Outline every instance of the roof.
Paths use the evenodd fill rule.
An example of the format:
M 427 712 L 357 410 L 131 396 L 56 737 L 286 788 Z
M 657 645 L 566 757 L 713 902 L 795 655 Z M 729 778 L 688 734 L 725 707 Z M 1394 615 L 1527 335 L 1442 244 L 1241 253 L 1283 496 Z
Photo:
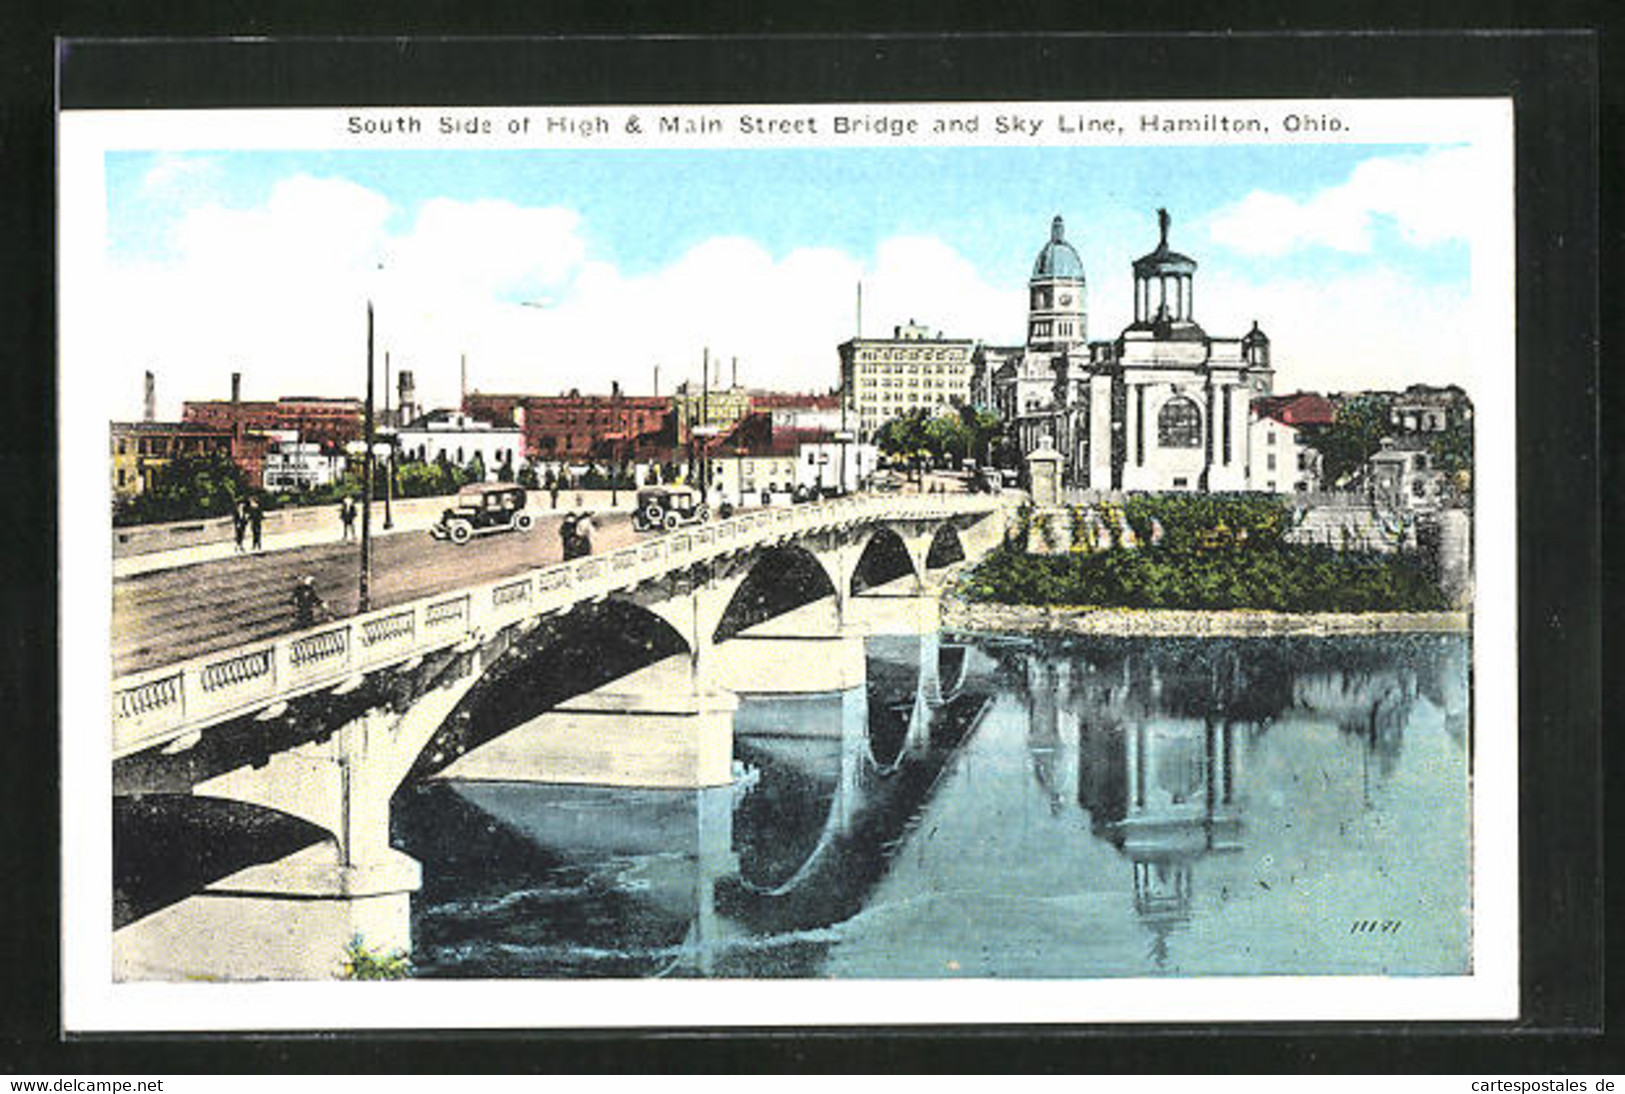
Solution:
M 1082 260 L 1075 249 L 1064 239 L 1064 219 L 1058 215 L 1053 218 L 1050 239 L 1040 251 L 1035 261 L 1032 274 L 1033 279 L 1059 278 L 1084 280 L 1085 276 Z
M 1168 245 L 1168 235 L 1171 219 L 1166 209 L 1158 209 L 1160 240 L 1156 249 L 1134 261 L 1133 268 L 1136 276 L 1154 276 L 1160 274 L 1194 274 L 1198 264 L 1187 256 L 1171 250 Z
M 1261 418 L 1269 418 L 1289 426 L 1318 425 L 1329 425 L 1335 420 L 1336 408 L 1332 402 L 1317 393 L 1301 392 L 1284 395 L 1260 397 L 1253 401 L 1254 412 Z

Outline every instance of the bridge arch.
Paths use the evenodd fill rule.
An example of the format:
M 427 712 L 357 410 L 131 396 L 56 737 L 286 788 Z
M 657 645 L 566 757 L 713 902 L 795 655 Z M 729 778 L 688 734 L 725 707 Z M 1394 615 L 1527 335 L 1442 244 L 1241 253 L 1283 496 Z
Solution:
M 848 588 L 849 593 L 855 595 L 874 587 L 909 576 L 919 578 L 923 576 L 903 534 L 889 525 L 881 524 L 875 526 L 867 537 L 853 566 Z
M 748 568 L 727 602 L 711 635 L 711 642 L 721 642 L 765 620 L 837 594 L 836 578 L 818 556 L 800 544 L 790 543 L 761 550 L 748 560 Z
M 939 569 L 965 560 L 967 556 L 964 544 L 954 523 L 946 522 L 937 527 L 933 533 L 925 554 L 924 567 L 928 570 Z

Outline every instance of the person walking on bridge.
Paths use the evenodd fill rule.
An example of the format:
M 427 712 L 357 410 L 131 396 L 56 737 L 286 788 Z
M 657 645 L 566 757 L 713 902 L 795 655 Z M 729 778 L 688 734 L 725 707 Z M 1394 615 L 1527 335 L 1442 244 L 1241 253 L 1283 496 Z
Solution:
M 339 507 L 342 527 L 342 541 L 349 541 L 355 539 L 355 523 L 357 512 L 354 498 L 346 495 L 342 500 Z
M 247 529 L 248 517 L 246 503 L 243 498 L 238 498 L 235 502 L 232 515 L 236 553 L 243 553 L 245 548 L 245 534 Z
M 259 553 L 262 549 L 262 535 L 264 512 L 257 497 L 249 497 L 247 504 L 247 517 L 252 537 L 252 550 Z
M 313 575 L 304 575 L 295 586 L 291 598 L 296 618 L 296 625 L 300 630 L 315 626 L 320 615 L 331 620 L 333 613 L 326 603 L 320 598 L 315 589 Z

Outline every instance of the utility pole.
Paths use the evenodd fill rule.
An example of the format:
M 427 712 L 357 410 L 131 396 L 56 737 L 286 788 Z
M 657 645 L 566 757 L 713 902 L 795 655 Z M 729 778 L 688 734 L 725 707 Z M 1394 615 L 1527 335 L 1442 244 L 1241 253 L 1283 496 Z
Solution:
M 366 390 L 363 427 L 365 448 L 364 467 L 364 491 L 363 495 L 358 610 L 360 614 L 370 611 L 370 580 L 371 574 L 370 521 L 373 474 L 374 391 L 373 384 L 374 322 L 372 301 L 368 300 L 367 308 Z
M 390 441 L 386 475 L 386 493 L 383 526 L 384 531 L 393 529 L 392 512 L 393 481 L 395 473 L 395 440 L 397 425 L 393 420 L 390 408 L 390 385 L 391 381 L 390 354 L 387 350 L 385 356 L 384 399 L 383 422 L 389 430 Z

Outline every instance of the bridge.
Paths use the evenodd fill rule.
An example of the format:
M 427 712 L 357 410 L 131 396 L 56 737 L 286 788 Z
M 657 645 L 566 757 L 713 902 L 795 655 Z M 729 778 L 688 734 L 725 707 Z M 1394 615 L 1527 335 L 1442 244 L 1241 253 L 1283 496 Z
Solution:
M 1002 541 L 1007 524 L 999 498 L 955 495 L 855 496 L 815 505 L 761 510 L 648 540 L 602 555 L 537 569 L 118 678 L 113 685 L 112 740 L 115 793 L 179 793 L 225 799 L 298 817 L 330 837 L 285 859 L 251 866 L 209 884 L 205 893 L 125 927 L 114 935 L 119 976 L 325 976 L 348 939 L 359 933 L 372 945 L 408 945 L 410 895 L 420 884 L 418 864 L 389 845 L 389 799 L 408 778 L 448 768 L 465 778 L 689 788 L 726 785 L 732 778 L 734 693 L 741 664 L 795 665 L 774 688 L 809 691 L 850 686 L 854 671 L 850 635 L 874 595 L 933 605 L 940 580 Z M 469 706 L 492 699 L 505 673 L 521 681 L 538 710 L 515 731 L 494 742 L 468 738 Z

